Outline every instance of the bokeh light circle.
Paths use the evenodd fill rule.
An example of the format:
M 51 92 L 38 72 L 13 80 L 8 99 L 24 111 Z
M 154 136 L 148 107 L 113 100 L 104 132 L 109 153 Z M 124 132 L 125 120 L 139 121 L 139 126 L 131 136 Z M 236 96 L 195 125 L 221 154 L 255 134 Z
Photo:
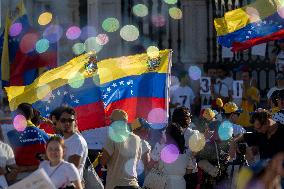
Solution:
M 139 35 L 139 31 L 137 27 L 133 25 L 126 25 L 122 27 L 120 31 L 120 36 L 126 41 L 134 41 L 138 39 Z
M 81 29 L 79 27 L 75 26 L 72 26 L 68 28 L 66 32 L 66 35 L 67 39 L 72 40 L 74 40 L 80 37 L 81 33 Z
M 50 96 L 48 95 L 51 95 L 51 89 L 49 85 L 43 85 L 39 87 L 38 87 L 36 91 L 37 98 L 40 99 L 44 99 L 44 101 L 48 101 Z
M 10 28 L 9 31 L 9 35 L 12 37 L 14 37 L 20 34 L 22 30 L 22 24 L 20 23 L 13 23 Z
M 43 13 L 39 16 L 38 21 L 39 25 L 46 25 L 50 23 L 52 19 L 53 15 L 52 17 L 52 13 L 48 12 L 45 12 Z
M 253 7 L 246 7 L 245 12 L 246 10 L 246 12 L 249 17 L 249 19 L 251 23 L 261 21 L 261 20 L 258 10 Z
M 148 15 L 148 7 L 146 5 L 142 4 L 137 4 L 133 6 L 132 10 L 135 16 L 136 15 L 138 17 L 144 17 Z
M 182 9 L 180 9 L 176 7 L 173 7 L 169 9 L 169 13 L 170 17 L 177 20 L 182 18 L 183 14 L 181 10 Z
M 36 51 L 39 53 L 43 53 L 47 51 L 49 47 L 49 41 L 46 39 L 40 39 L 40 40 L 36 42 Z
M 109 42 L 109 38 L 107 34 L 98 34 L 98 36 L 96 38 L 96 42 L 100 45 L 105 45 Z
M 85 46 L 86 53 L 87 52 L 92 51 L 96 51 L 97 54 L 100 50 L 101 52 L 101 50 L 103 46 L 98 44 L 96 38 L 97 37 L 91 37 L 87 39 L 84 44 Z
M 137 164 L 136 161 L 134 159 L 130 159 L 125 163 L 124 167 L 125 171 L 128 175 L 134 177 L 132 176 L 136 177 L 141 174 L 142 174 L 144 170 L 144 166 L 141 160 L 138 160 Z
M 147 49 L 147 55 L 151 58 L 155 58 L 159 56 L 159 48 L 155 46 L 149 46 Z
M 161 160 L 166 163 L 170 164 L 174 162 L 178 159 L 179 154 L 179 150 L 177 146 L 173 144 L 168 144 L 170 145 L 167 145 L 162 149 L 161 154 Z
M 77 43 L 75 44 L 74 44 L 72 48 L 73 52 L 75 55 L 79 55 L 85 52 L 85 47 L 84 43 Z
M 16 130 L 19 131 L 24 131 L 27 126 L 27 122 L 26 118 L 22 115 L 18 114 L 20 115 L 16 115 L 13 121 L 13 125 Z
M 100 86 L 100 79 L 98 74 L 94 74 L 92 78 L 94 83 L 96 86 Z
M 231 138 L 233 134 L 233 127 L 232 123 L 228 121 L 225 121 L 221 123 L 218 129 L 218 134 L 220 139 L 223 140 L 227 140 Z
M 279 16 L 283 19 L 284 17 L 284 6 L 282 6 L 284 5 L 280 6 L 277 10 Z
M 154 15 L 151 17 L 151 21 L 154 26 L 157 27 L 161 27 L 165 26 L 166 22 L 166 20 L 164 16 L 159 14 L 160 15 Z
M 167 115 L 165 110 L 161 108 L 155 108 L 151 110 L 148 115 L 148 121 L 151 123 L 166 123 L 167 119 Z
M 77 74 L 73 74 L 73 77 L 72 75 L 68 81 L 68 84 L 73 88 L 80 88 L 84 83 L 85 79 L 84 75 L 79 72 L 75 73 Z
M 122 142 L 126 140 L 129 137 L 130 131 L 129 131 L 127 123 L 123 121 L 114 121 L 109 127 L 108 132 L 109 138 L 115 142 Z
M 54 43 L 58 42 L 60 38 L 61 38 L 63 34 L 63 30 L 61 26 L 59 25 L 50 25 L 44 30 L 43 34 L 43 38 L 47 39 L 50 43 Z
M 177 0 L 164 0 L 165 3 L 172 5 L 177 3 Z
M 105 19 L 102 24 L 102 28 L 107 32 L 114 32 L 118 30 L 120 26 L 119 21 L 115 18 L 112 17 Z
M 204 147 L 206 143 L 205 136 L 201 133 L 197 131 L 195 132 L 190 136 L 188 141 L 185 142 L 188 142 L 189 149 L 193 152 L 197 152 L 201 151 Z
M 189 77 L 193 80 L 199 80 L 201 76 L 201 69 L 197 66 L 190 66 L 188 71 Z
M 93 26 L 86 26 L 82 28 L 81 32 L 80 39 L 85 40 L 91 37 L 95 37 L 97 35 L 97 31 L 95 27 Z
M 38 41 L 39 37 L 40 36 L 36 33 L 28 33 L 26 34 L 25 34 L 22 38 L 20 42 L 20 48 L 22 52 L 27 54 L 28 53 L 32 52 L 35 48 L 36 42 Z

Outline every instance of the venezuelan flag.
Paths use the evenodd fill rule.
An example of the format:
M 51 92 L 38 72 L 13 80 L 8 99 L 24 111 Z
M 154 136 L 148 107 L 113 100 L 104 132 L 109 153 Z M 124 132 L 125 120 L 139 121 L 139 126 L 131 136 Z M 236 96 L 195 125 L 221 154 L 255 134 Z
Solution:
M 3 41 L 1 61 L 1 80 L 7 85 L 27 85 L 33 82 L 38 75 L 38 68 L 47 66 L 51 68 L 56 67 L 57 63 L 57 48 L 56 44 L 51 44 L 47 52 L 41 53 L 37 53 L 35 50 L 35 42 L 40 39 L 39 33 L 32 29 L 30 25 L 24 4 L 25 3 L 21 0 L 16 7 L 15 15 L 12 17 L 8 15 L 6 17 L 5 26 L 5 30 L 2 36 L 1 35 Z M 15 28 L 20 32 L 18 35 L 14 34 Z
M 55 107 L 65 104 L 74 107 L 77 113 L 78 126 L 80 130 L 86 130 L 105 126 L 107 123 L 105 118 L 109 117 L 113 109 L 124 109 L 128 114 L 130 123 L 136 118 L 141 117 L 147 119 L 150 112 L 154 109 L 167 111 L 168 97 L 167 99 L 168 79 L 171 63 L 171 50 L 164 50 L 159 52 L 159 58 L 155 59 L 150 59 L 146 53 L 126 57 L 112 58 L 100 61 L 95 64 L 96 68 L 93 74 L 86 74 L 86 70 L 85 66 L 89 64 L 90 58 L 90 54 L 86 53 L 73 59 L 64 65 L 46 72 L 39 77 L 31 84 L 27 86 L 16 86 L 6 87 L 10 108 L 13 112 L 20 103 L 26 102 L 30 103 L 42 113 L 46 117 Z
M 232 51 L 237 51 L 244 50 L 256 45 L 270 41 L 276 40 L 284 38 L 284 2 L 281 0 L 256 0 L 255 2 L 241 8 L 236 9 L 225 13 L 224 17 L 215 19 L 214 23 L 218 38 L 218 43 L 226 47 L 232 47 Z

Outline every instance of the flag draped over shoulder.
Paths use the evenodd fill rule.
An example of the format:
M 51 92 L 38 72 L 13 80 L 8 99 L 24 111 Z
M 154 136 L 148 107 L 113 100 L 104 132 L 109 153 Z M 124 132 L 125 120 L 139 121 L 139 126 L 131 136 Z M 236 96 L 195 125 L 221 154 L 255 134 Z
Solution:
M 107 119 L 110 115 L 113 109 L 124 109 L 128 114 L 130 123 L 137 117 L 142 117 L 153 122 L 153 113 L 161 114 L 154 122 L 159 123 L 165 122 L 167 117 L 168 92 L 168 79 L 171 63 L 171 50 L 164 50 L 159 52 L 159 58 L 154 59 L 150 59 L 147 54 L 139 54 L 131 56 L 107 59 L 95 63 L 96 68 L 93 74 L 86 74 L 86 67 L 90 62 L 90 54 L 86 53 L 75 58 L 64 65 L 46 72 L 39 77 L 31 84 L 27 86 L 16 86 L 6 87 L 10 108 L 13 112 L 19 104 L 25 102 L 30 103 L 42 113 L 46 117 L 53 109 L 62 104 L 66 104 L 75 108 L 80 131 L 94 128 L 102 127 L 108 124 Z
M 57 63 L 57 49 L 56 44 L 50 44 L 49 48 L 46 52 L 40 53 L 36 52 L 36 43 L 41 37 L 39 33 L 32 29 L 29 23 L 23 1 L 20 1 L 16 8 L 14 15 L 7 14 L 5 24 L 5 30 L 1 36 L 1 40 L 3 43 L 2 47 L 1 66 L 1 79 L 4 85 L 27 85 L 33 82 L 38 75 L 38 68 L 47 67 L 51 68 L 56 67 Z
M 214 23 L 218 38 L 218 43 L 226 47 L 232 47 L 232 51 L 237 51 L 244 50 L 256 45 L 270 41 L 276 40 L 284 38 L 284 4 L 282 0 L 256 0 L 256 1 L 246 6 L 225 13 L 224 17 L 215 19 Z

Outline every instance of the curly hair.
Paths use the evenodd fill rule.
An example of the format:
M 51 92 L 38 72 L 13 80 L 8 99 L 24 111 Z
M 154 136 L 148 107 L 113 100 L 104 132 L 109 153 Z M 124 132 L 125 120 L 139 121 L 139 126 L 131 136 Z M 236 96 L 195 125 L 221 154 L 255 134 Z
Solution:
M 175 123 L 179 124 L 181 127 L 186 128 L 188 127 L 187 122 L 188 116 L 190 116 L 190 112 L 189 108 L 182 106 L 183 107 L 179 107 L 174 110 L 172 117 L 172 122 Z
M 251 117 L 250 121 L 252 124 L 257 120 L 259 121 L 261 125 L 264 125 L 268 120 L 268 119 L 272 118 L 272 116 L 270 112 L 266 110 L 259 110 L 255 112 L 254 112 Z

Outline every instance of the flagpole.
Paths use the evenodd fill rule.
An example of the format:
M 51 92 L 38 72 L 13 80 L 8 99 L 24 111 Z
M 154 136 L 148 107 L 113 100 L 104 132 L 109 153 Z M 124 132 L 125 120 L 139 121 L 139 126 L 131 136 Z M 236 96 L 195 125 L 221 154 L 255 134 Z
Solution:
M 166 82 L 166 98 L 165 105 L 167 121 L 168 122 L 170 114 L 169 116 L 169 103 L 170 99 L 169 97 L 171 81 L 171 75 L 172 59 L 172 55 L 173 51 L 174 50 L 170 49 L 168 57 L 168 74 Z

